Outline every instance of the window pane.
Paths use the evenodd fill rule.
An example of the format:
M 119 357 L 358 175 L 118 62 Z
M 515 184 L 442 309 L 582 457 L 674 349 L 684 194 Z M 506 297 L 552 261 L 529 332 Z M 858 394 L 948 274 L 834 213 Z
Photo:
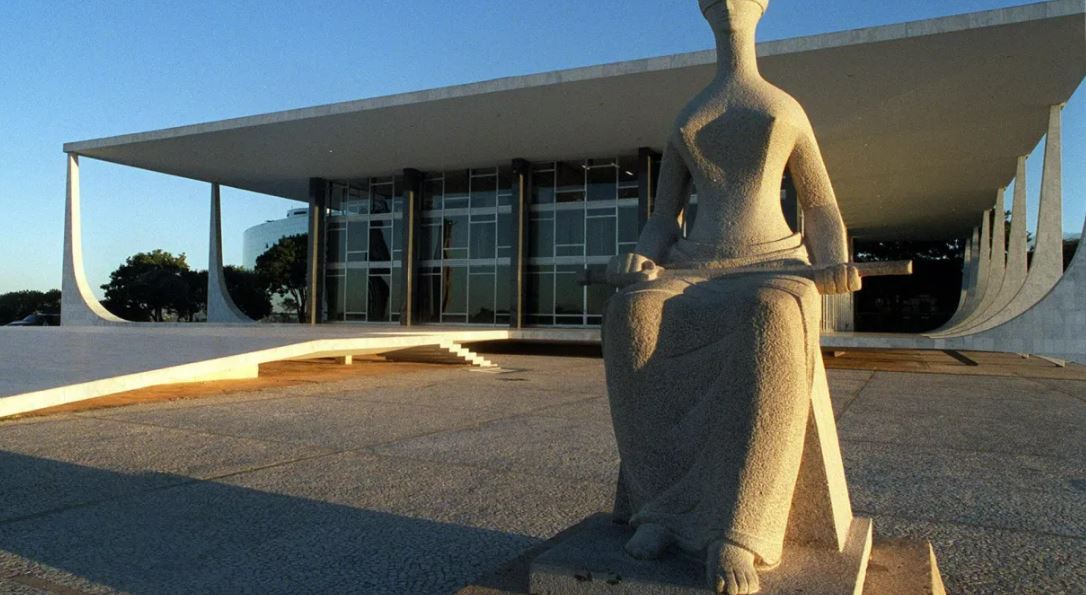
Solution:
M 441 228 L 439 220 L 426 220 L 420 230 L 420 260 L 441 260 Z
M 500 315 L 508 315 L 510 311 L 510 306 L 512 287 L 512 268 L 509 266 L 498 266 L 496 269 L 496 312 Z
M 368 188 L 364 189 L 356 186 L 352 186 L 349 191 L 348 200 L 348 212 L 359 214 L 369 214 L 368 195 Z
M 615 289 L 609 285 L 605 284 L 595 284 L 587 286 L 587 313 L 593 315 L 602 315 L 604 311 L 607 300 L 615 293 Z M 603 279 L 606 275 L 607 265 L 590 265 L 586 268 L 597 278 Z
M 475 177 L 471 179 L 471 193 L 470 204 L 471 208 L 482 208 L 495 206 L 496 202 L 497 177 Z
M 583 210 L 578 209 L 571 210 L 560 210 L 556 212 L 555 237 L 555 245 L 580 245 L 584 243 L 584 227 L 585 223 Z
M 422 184 L 422 193 L 421 208 L 423 211 L 438 210 L 442 209 L 443 187 L 444 182 L 442 178 L 424 180 Z
M 327 315 L 329 320 L 343 320 L 343 311 L 342 294 L 345 279 L 341 276 L 334 276 L 328 275 L 325 280 L 325 297 L 327 305 Z
M 554 172 L 550 171 L 544 172 L 537 172 L 533 174 L 532 183 L 532 191 L 531 204 L 549 204 L 554 202 Z
M 327 257 L 329 263 L 338 263 L 345 262 L 346 242 L 346 227 L 343 225 L 330 226 L 327 236 Z
M 619 242 L 636 242 L 639 236 L 637 207 L 632 206 L 624 206 L 619 208 L 618 213 L 618 234 Z
M 444 256 L 447 259 L 452 259 L 467 258 L 469 235 L 468 218 L 465 214 L 461 216 L 448 216 L 444 218 L 444 234 L 443 238 Z
M 588 200 L 615 200 L 617 193 L 617 170 L 613 167 L 595 167 L 588 170 Z
M 476 259 L 489 259 L 495 257 L 495 223 L 491 222 L 471 223 L 471 244 L 469 258 Z
M 346 296 L 346 311 L 350 313 L 362 313 L 366 312 L 367 298 L 367 271 L 364 269 L 348 269 L 346 277 L 347 281 Z
M 555 314 L 561 315 L 578 314 L 583 314 L 584 306 L 584 289 L 577 283 L 577 279 L 583 268 L 576 265 L 558 265 L 556 269 L 555 294 Z
M 442 272 L 443 279 L 442 298 L 442 314 L 464 314 L 467 310 L 466 298 L 467 292 L 467 266 L 454 266 L 452 267 L 443 267 Z
M 386 213 L 391 212 L 391 204 L 393 196 L 393 184 L 389 184 L 371 185 L 371 212 L 376 214 L 379 213 Z
M 491 272 L 483 274 L 472 274 L 470 278 L 469 311 L 469 322 L 493 324 L 495 314 L 495 277 L 491 266 Z
M 390 300 L 390 320 L 398 320 L 401 308 L 401 298 L 402 288 L 400 284 L 402 281 L 402 268 L 393 268 L 392 270 L 390 287 L 391 291 Z
M 530 222 L 530 238 L 531 244 L 530 257 L 548 257 L 553 255 L 554 243 L 553 212 L 541 212 L 539 213 L 533 213 Z
M 529 314 L 538 315 L 550 315 L 554 313 L 553 304 L 553 278 L 552 267 L 533 267 L 528 267 L 528 285 L 526 310 Z
M 437 269 L 426 268 L 420 270 L 420 276 L 417 296 L 420 322 L 438 322 L 441 300 L 441 276 Z
M 391 260 L 390 242 L 389 233 L 391 229 L 391 221 L 372 221 L 371 224 L 369 243 L 369 261 L 387 261 Z
M 499 213 L 497 219 L 497 245 L 500 247 L 511 247 L 513 243 L 514 232 L 513 225 L 514 220 L 511 213 Z
M 453 170 L 445 173 L 445 209 L 458 208 L 466 208 L 468 205 L 469 189 L 469 175 L 468 170 Z
M 613 216 L 606 218 L 592 218 L 587 220 L 588 230 L 587 236 L 588 240 L 586 248 L 588 256 L 608 256 L 616 254 L 616 220 Z
M 347 251 L 352 252 L 363 252 L 368 251 L 369 247 L 368 234 L 369 221 L 350 221 L 347 226 L 348 232 L 348 238 Z
M 389 276 L 381 275 L 383 276 L 370 276 L 369 281 L 368 294 L 369 298 L 368 305 L 368 319 L 371 321 L 388 321 L 390 316 L 391 281 Z

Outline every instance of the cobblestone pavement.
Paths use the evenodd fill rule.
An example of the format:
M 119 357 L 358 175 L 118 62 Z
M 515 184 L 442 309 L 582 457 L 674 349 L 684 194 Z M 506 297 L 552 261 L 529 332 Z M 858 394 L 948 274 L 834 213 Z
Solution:
M 609 510 L 617 462 L 599 358 L 500 354 L 489 356 L 506 370 L 497 374 L 452 367 L 235 393 L 204 399 L 154 403 L 0 423 L 0 593 L 200 593 L 277 592 L 439 593 L 453 591 L 593 512 Z M 959 593 L 1086 593 L 1086 381 L 985 375 L 975 367 L 966 375 L 833 369 L 830 376 L 854 506 L 858 513 L 874 517 L 878 534 L 932 538 L 949 590 Z

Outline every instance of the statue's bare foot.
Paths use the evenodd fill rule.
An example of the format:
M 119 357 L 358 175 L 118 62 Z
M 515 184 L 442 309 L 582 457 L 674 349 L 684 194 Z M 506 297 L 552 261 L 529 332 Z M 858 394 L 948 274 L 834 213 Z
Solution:
M 625 545 L 626 552 L 635 558 L 644 560 L 655 559 L 660 557 L 673 540 L 669 531 L 661 525 L 649 523 L 639 525 L 633 537 Z
M 755 555 L 751 552 L 738 546 L 725 542 L 717 542 L 709 547 L 707 551 L 706 567 L 708 575 L 709 585 L 717 593 L 725 593 L 729 595 L 744 595 L 758 593 L 760 589 L 760 583 L 758 575 L 755 569 Z

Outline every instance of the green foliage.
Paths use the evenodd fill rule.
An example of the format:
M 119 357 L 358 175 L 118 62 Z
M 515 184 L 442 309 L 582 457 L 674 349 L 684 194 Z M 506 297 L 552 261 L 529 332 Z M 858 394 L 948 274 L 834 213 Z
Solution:
M 184 254 L 177 256 L 163 250 L 157 249 L 150 252 L 135 254 L 110 274 L 110 282 L 101 286 L 105 293 L 104 306 L 118 316 L 127 320 L 164 322 L 170 313 L 181 319 L 191 319 L 201 309 L 199 297 L 199 280 L 189 268 Z
M 303 323 L 306 319 L 306 306 L 308 299 L 308 289 L 306 280 L 307 246 L 308 234 L 298 234 L 284 237 L 257 258 L 255 270 L 261 280 L 263 286 L 269 295 L 274 294 L 282 297 L 284 306 L 296 312 L 298 321 Z
M 27 316 L 35 313 L 56 314 L 60 312 L 60 300 L 61 294 L 60 290 L 54 289 L 44 292 L 33 290 L 23 290 L 0 294 L 0 325 L 23 319 Z
M 272 305 L 269 295 L 265 290 L 257 271 L 229 265 L 224 268 L 224 274 L 228 291 L 236 305 L 248 316 L 254 320 L 260 320 L 272 313 Z

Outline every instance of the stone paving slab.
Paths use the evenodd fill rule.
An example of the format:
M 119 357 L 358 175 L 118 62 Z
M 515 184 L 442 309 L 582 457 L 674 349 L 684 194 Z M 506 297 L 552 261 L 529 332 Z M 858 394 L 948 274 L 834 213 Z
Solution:
M 6 520 L 142 492 L 196 479 L 211 478 L 305 458 L 322 450 L 267 441 L 228 437 L 205 433 L 95 419 L 66 418 L 50 423 L 8 425 L 0 423 L 0 463 L 4 486 L 0 493 L 0 521 Z
M 136 406 L 0 423 L 0 510 L 22 510 L 23 520 L 0 522 L 0 591 L 35 592 L 12 576 L 41 579 L 50 592 L 267 592 L 442 593 L 456 590 L 587 515 L 610 508 L 617 461 L 599 359 L 501 355 L 487 356 L 514 373 L 489 375 L 450 368 L 303 385 L 189 401 Z M 883 535 L 932 539 L 950 593 L 1077 593 L 1086 581 L 1086 469 L 1086 401 L 1074 397 L 1080 386 L 1067 380 L 838 370 L 828 372 L 840 427 L 855 508 L 875 517 L 875 531 Z
M 438 431 L 468 427 L 502 415 L 482 410 L 472 411 L 463 409 L 414 406 L 366 401 L 363 396 L 352 402 L 336 399 L 298 397 L 262 401 L 258 404 L 250 402 L 232 403 L 187 408 L 166 412 L 136 408 L 115 410 L 105 414 L 107 418 L 187 429 L 205 430 L 234 436 L 255 438 L 330 448 L 358 448 Z
M 593 419 L 563 419 L 535 416 L 521 416 L 497 420 L 474 428 L 434 434 L 373 449 L 382 454 L 451 463 L 466 463 L 500 471 L 518 471 L 611 483 L 617 477 L 618 457 L 610 422 Z
M 1070 537 L 1086 536 L 1086 485 L 1078 486 L 1078 481 L 1086 477 L 1086 461 L 1024 455 L 1012 455 L 919 447 L 906 450 L 897 445 L 844 443 L 842 444 L 854 509 L 870 515 L 873 511 L 898 517 L 1024 531 L 1037 531 Z

